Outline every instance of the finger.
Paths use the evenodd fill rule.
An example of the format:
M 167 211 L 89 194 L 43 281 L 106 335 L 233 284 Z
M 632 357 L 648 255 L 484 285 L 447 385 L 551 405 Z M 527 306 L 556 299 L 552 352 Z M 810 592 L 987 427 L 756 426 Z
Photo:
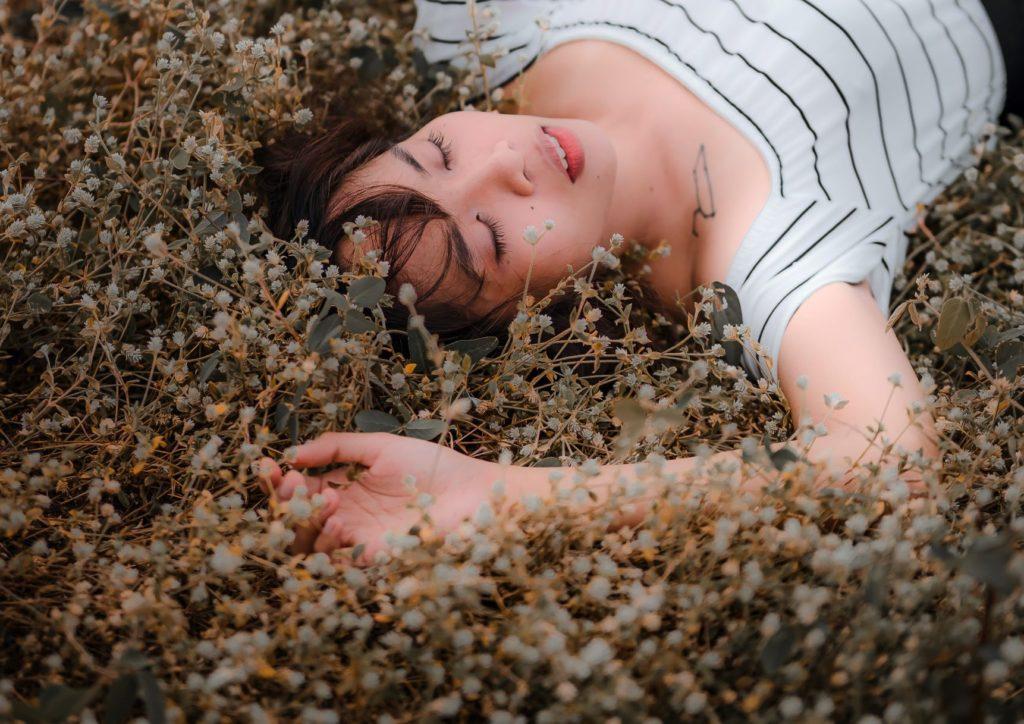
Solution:
M 323 552 L 328 553 L 351 542 L 346 534 L 344 522 L 337 516 L 328 518 L 325 522 L 323 527 L 315 541 L 313 548 L 315 552 Z
M 372 467 L 382 448 L 389 442 L 388 437 L 394 437 L 386 433 L 350 433 L 328 432 L 297 447 L 293 464 L 296 467 L 320 466 L 335 463 L 357 463 Z
M 307 490 L 307 497 L 312 497 L 315 493 L 320 492 L 324 489 L 324 478 L 320 476 L 305 475 L 297 470 L 291 470 L 282 477 L 282 482 L 278 490 L 279 497 L 283 500 L 290 500 L 299 486 L 304 485 Z
M 292 544 L 293 551 L 306 553 L 313 551 L 313 546 L 325 523 L 338 508 L 339 498 L 335 490 L 328 488 L 322 492 L 324 499 L 324 506 L 310 517 L 306 524 L 296 530 L 296 536 Z
M 280 485 L 283 475 L 281 469 L 274 460 L 268 457 L 264 457 L 259 460 L 258 466 L 259 470 L 259 475 L 268 493 Z

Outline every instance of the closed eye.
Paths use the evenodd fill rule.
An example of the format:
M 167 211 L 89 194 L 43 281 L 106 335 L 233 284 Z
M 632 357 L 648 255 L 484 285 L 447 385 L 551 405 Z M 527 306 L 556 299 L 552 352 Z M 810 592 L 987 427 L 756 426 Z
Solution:
M 485 214 L 477 214 L 476 219 L 482 222 L 490 229 L 495 254 L 496 262 L 500 263 L 505 256 L 506 248 L 502 226 L 496 219 Z M 428 136 L 428 141 L 434 144 L 441 152 L 444 169 L 451 170 L 451 144 L 445 136 L 439 132 L 432 131 Z

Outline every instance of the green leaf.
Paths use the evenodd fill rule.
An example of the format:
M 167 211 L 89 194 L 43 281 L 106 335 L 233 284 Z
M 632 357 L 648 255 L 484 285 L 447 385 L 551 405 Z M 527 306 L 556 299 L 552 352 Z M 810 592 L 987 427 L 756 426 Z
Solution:
M 1002 596 L 1008 595 L 1017 587 L 1015 577 L 1008 567 L 1014 552 L 1010 538 L 1004 534 L 975 539 L 961 561 L 962 568 L 974 578 L 991 586 Z
M 171 151 L 170 159 L 174 168 L 178 170 L 183 170 L 188 167 L 190 156 L 189 152 L 180 146 L 175 146 Z
M 383 74 L 387 67 L 383 60 L 373 47 L 363 46 L 354 49 L 350 52 L 352 56 L 361 58 L 363 61 L 362 65 L 358 68 L 357 73 L 359 80 L 365 83 L 373 80 Z
M 339 312 L 343 312 L 348 307 L 344 296 L 333 290 L 329 289 L 324 292 L 324 302 L 320 314 L 320 318 L 325 317 L 328 311 L 333 308 Z
M 365 543 L 358 543 L 353 549 L 352 554 L 352 561 L 355 562 L 362 554 L 365 549 Z
M 28 297 L 27 302 L 28 308 L 35 313 L 44 314 L 50 312 L 53 306 L 53 303 L 49 296 L 38 291 L 33 293 Z
M 353 280 L 349 285 L 347 292 L 350 302 L 359 307 L 370 307 L 376 305 L 381 298 L 384 292 L 386 284 L 383 278 L 376 277 L 364 277 Z
M 134 671 L 150 666 L 151 663 L 144 653 L 136 649 L 127 649 L 121 656 L 118 661 L 118 666 L 124 668 Z
M 425 372 L 433 370 L 433 366 L 427 354 L 427 344 L 423 332 L 418 326 L 414 326 L 410 324 L 408 328 L 408 340 L 409 352 L 412 360 L 416 365 L 417 370 Z
M 787 446 L 773 452 L 769 452 L 769 456 L 774 467 L 780 472 L 784 470 L 786 463 L 798 461 L 800 457 Z
M 625 434 L 626 432 L 637 435 L 641 432 L 646 419 L 646 412 L 637 400 L 632 398 L 618 398 L 612 402 L 613 413 L 621 422 L 621 429 Z
M 230 219 L 229 215 L 225 213 L 219 212 L 209 218 L 203 219 L 195 228 L 195 232 L 201 239 L 225 228 Z
M 1017 326 L 998 333 L 995 342 L 996 345 L 1011 339 L 1017 339 L 1024 338 L 1024 326 Z
M 532 467 L 560 467 L 562 464 L 560 459 L 556 457 L 546 457 L 535 461 L 532 465 Z
M 283 432 L 292 414 L 292 408 L 286 400 L 281 400 L 275 408 L 275 431 L 279 433 Z
M 940 351 L 944 351 L 961 341 L 971 322 L 971 317 L 969 305 L 963 298 L 954 297 L 947 300 L 943 305 L 940 312 L 935 341 Z
M 137 680 L 134 673 L 126 673 L 117 678 L 110 686 L 104 700 L 104 724 L 121 724 L 128 720 L 137 695 Z
M 483 359 L 497 347 L 499 342 L 498 338 L 494 336 L 480 337 L 482 338 L 458 340 L 449 343 L 445 348 L 456 350 L 464 354 L 469 356 L 474 365 Z
M 166 717 L 164 699 L 157 681 L 153 674 L 148 670 L 142 670 L 136 673 L 140 692 L 144 704 L 147 718 L 151 724 L 166 724 Z
M 200 372 L 199 379 L 200 383 L 205 383 L 209 378 L 215 369 L 220 359 L 221 351 L 217 349 L 203 365 Z
M 345 312 L 344 323 L 344 329 L 349 332 L 357 334 L 373 331 L 377 329 L 376 325 L 361 312 L 349 309 Z
M 377 410 L 364 410 L 356 414 L 355 419 L 357 429 L 362 432 L 392 432 L 396 430 L 401 426 L 401 422 L 393 416 L 384 412 Z
M 779 670 L 787 661 L 797 640 L 797 632 L 793 626 L 783 626 L 778 630 L 767 641 L 760 655 L 760 662 L 765 671 L 770 675 Z
M 94 688 L 85 689 L 69 687 L 62 685 L 48 685 L 40 692 L 40 706 L 38 710 L 40 717 L 47 721 L 63 721 L 83 710 L 95 696 L 97 692 Z
M 341 331 L 342 319 L 336 314 L 332 313 L 319 321 L 314 328 L 307 341 L 307 348 L 311 351 L 322 351 L 326 346 L 331 338 L 339 335 Z
M 240 213 L 242 210 L 242 199 L 241 195 L 237 189 L 233 189 L 227 196 L 227 202 L 232 213 Z
M 1004 376 L 1011 380 L 1015 378 L 1017 369 L 1020 365 L 1024 365 L 1024 343 L 1019 339 L 1010 339 L 999 344 L 995 352 L 995 363 Z
M 406 425 L 406 436 L 426 440 L 433 440 L 441 435 L 446 430 L 446 424 L 443 420 L 427 419 L 417 419 L 410 422 Z
M 249 228 L 249 220 L 242 211 L 232 212 L 232 216 L 231 220 L 235 222 L 239 229 L 239 237 L 244 243 L 248 244 L 251 237 L 251 232 Z

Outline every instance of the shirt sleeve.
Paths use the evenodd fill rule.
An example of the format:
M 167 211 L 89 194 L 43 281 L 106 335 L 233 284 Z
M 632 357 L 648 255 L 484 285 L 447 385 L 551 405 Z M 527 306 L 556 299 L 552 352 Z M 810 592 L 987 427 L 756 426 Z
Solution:
M 511 0 L 484 2 L 475 2 L 476 31 L 479 35 L 481 55 L 493 57 L 494 67 L 485 67 L 488 86 L 492 89 L 504 84 L 529 67 L 540 53 L 544 26 L 556 8 L 556 0 Z M 462 71 L 477 63 L 474 44 L 471 37 L 474 32 L 474 15 L 468 0 L 416 0 L 417 15 L 414 27 L 414 45 L 423 52 L 428 64 L 446 62 L 454 69 Z M 474 98 L 484 92 L 482 77 L 474 78 Z M 488 20 L 487 12 L 494 13 Z
M 778 385 L 778 359 L 784 332 L 792 316 L 804 301 L 824 285 L 840 281 L 855 284 L 867 280 L 880 310 L 887 315 L 894 274 L 903 266 L 908 243 L 901 220 L 888 213 L 821 199 L 772 197 L 751 228 L 732 264 L 726 282 L 736 293 L 740 303 L 743 322 L 750 330 L 752 339 L 762 346 L 762 355 L 744 345 L 743 366 L 754 380 L 761 376 Z M 771 357 L 770 366 L 764 355 Z

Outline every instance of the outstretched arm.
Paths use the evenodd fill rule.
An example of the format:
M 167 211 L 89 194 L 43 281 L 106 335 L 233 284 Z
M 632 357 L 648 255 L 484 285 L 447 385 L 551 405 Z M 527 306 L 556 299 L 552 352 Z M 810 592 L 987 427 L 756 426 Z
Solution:
M 795 417 L 824 437 L 772 443 L 772 452 L 792 443 L 812 462 L 826 462 L 826 472 L 815 483 L 842 487 L 854 478 L 847 470 L 856 462 L 878 461 L 892 442 L 933 462 L 940 456 L 934 424 L 925 410 L 913 422 L 908 410 L 924 401 L 925 393 L 893 333 L 885 330 L 886 321 L 866 285 L 826 284 L 805 300 L 788 324 L 780 353 L 779 380 Z M 515 466 L 503 469 L 497 464 L 475 459 L 432 443 L 385 433 L 327 433 L 298 447 L 294 468 L 356 462 L 368 469 L 352 482 L 341 468 L 319 477 L 294 470 L 285 474 L 273 460 L 264 459 L 262 469 L 282 501 L 290 499 L 300 485 L 322 497 L 324 505 L 299 532 L 294 549 L 327 551 L 340 546 L 364 544 L 363 563 L 384 547 L 384 533 L 404 534 L 419 518 L 412 490 L 403 483 L 407 475 L 415 477 L 419 493 L 427 493 L 432 504 L 428 509 L 439 535 L 453 528 L 488 502 L 493 482 L 504 478 L 507 491 L 498 513 L 503 514 L 530 494 L 548 500 L 554 491 L 549 477 L 553 469 Z M 606 505 L 614 488 L 641 477 L 640 463 L 604 465 L 584 483 L 594 495 L 597 509 Z M 613 527 L 641 522 L 652 500 L 652 493 L 632 498 L 629 504 L 616 510 Z M 664 470 L 678 479 L 700 478 L 699 457 L 666 460 Z M 704 465 L 739 465 L 743 452 L 738 449 L 712 454 Z M 760 473 L 742 480 L 741 489 L 760 489 L 769 479 Z M 915 471 L 907 471 L 902 479 L 918 493 L 924 487 Z M 849 404 L 825 402 L 833 392 L 849 399 Z M 841 469 L 837 481 L 828 474 L 830 462 Z M 889 379 L 899 374 L 899 386 Z
M 773 452 L 790 444 L 800 449 L 809 461 L 833 464 L 846 472 L 833 481 L 826 472 L 815 481 L 819 487 L 849 485 L 855 476 L 847 470 L 855 463 L 877 462 L 891 443 L 911 452 L 920 451 L 924 459 L 933 463 L 940 457 L 934 421 L 924 408 L 925 392 L 892 330 L 886 330 L 886 320 L 865 281 L 857 285 L 840 282 L 823 286 L 805 300 L 788 323 L 777 362 L 780 386 L 795 419 L 825 435 L 819 439 L 801 440 L 800 433 L 786 441 L 769 445 Z M 637 464 L 605 465 L 587 484 L 597 497 L 596 506 L 605 504 L 614 486 L 637 477 Z M 514 468 L 509 475 L 510 488 L 520 496 L 533 494 L 543 498 L 550 495 L 549 468 Z M 699 458 L 689 457 L 666 461 L 664 470 L 682 480 L 698 474 Z M 618 524 L 634 525 L 642 520 L 651 497 L 641 497 L 620 512 Z M 739 466 L 743 451 L 736 449 L 711 454 L 704 466 Z M 919 472 L 910 469 L 901 476 L 913 492 L 924 492 Z M 757 490 L 769 481 L 759 472 L 743 481 L 742 490 Z M 911 413 L 915 406 L 922 411 L 912 420 Z M 837 399 L 832 392 L 850 401 L 845 404 Z

